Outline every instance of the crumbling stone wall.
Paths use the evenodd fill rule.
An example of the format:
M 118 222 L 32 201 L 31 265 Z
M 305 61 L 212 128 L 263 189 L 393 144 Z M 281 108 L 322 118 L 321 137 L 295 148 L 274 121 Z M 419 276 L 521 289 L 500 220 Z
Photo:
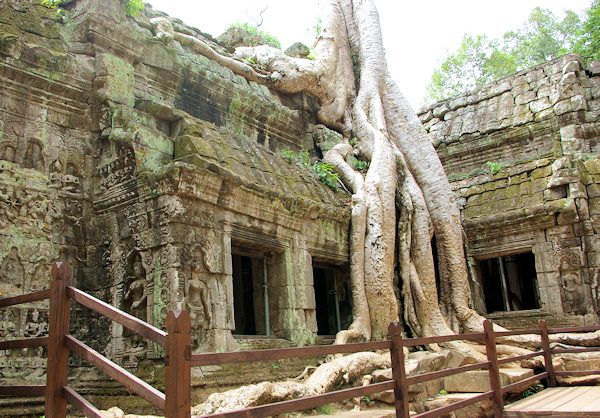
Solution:
M 4 297 L 48 287 L 50 264 L 64 258 L 74 266 L 74 285 L 159 327 L 163 327 L 167 309 L 185 307 L 193 311 L 195 350 L 234 349 L 233 329 L 232 246 L 244 246 L 265 255 L 270 296 L 271 334 L 302 344 L 314 342 L 317 330 L 312 262 L 341 266 L 348 264 L 349 211 L 346 194 L 326 188 L 307 168 L 286 162 L 280 150 L 314 150 L 314 142 L 333 137 L 334 133 L 316 124 L 314 103 L 307 96 L 281 96 L 243 78 L 175 42 L 156 40 L 150 18 L 164 15 L 149 8 L 137 18 L 128 18 L 120 1 L 81 0 L 70 2 L 64 19 L 35 1 L 0 0 L 0 197 L 0 291 Z M 159 349 L 83 309 L 73 317 L 74 329 L 95 347 L 128 367 L 135 367 L 142 359 L 162 356 Z M 0 324 L 0 338 L 36 335 L 34 316 L 47 317 L 47 305 L 39 304 L 8 310 Z M 3 355 L 0 375 L 8 378 L 25 369 Z M 210 37 L 173 19 L 176 30 L 205 39 L 226 54 Z M 27 354 L 31 366 L 40 367 L 37 353 Z
M 600 262 L 597 255 L 600 250 L 598 215 L 598 142 L 600 138 L 600 68 L 597 62 L 585 67 L 578 56 L 568 55 L 556 60 L 534 67 L 485 86 L 469 94 L 438 103 L 422 111 L 420 117 L 431 136 L 459 199 L 467 240 L 467 249 L 474 278 L 473 288 L 474 302 L 480 311 L 486 312 L 477 267 L 477 260 L 528 251 L 534 252 L 541 309 L 536 312 L 516 312 L 494 316 L 512 326 L 533 320 L 532 316 L 547 317 L 556 322 L 593 323 L 597 321 Z

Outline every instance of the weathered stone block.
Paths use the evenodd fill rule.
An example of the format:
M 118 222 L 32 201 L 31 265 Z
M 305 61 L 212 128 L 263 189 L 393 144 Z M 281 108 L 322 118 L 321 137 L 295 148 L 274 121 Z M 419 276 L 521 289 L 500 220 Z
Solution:
M 96 77 L 94 84 L 97 96 L 105 100 L 109 100 L 116 103 L 124 104 L 131 107 L 135 106 L 135 94 L 134 67 L 125 61 L 113 55 L 106 53 L 101 53 L 96 56 Z
M 446 391 L 451 392 L 474 392 L 472 393 L 490 391 L 489 374 L 487 370 L 472 371 L 451 376 L 444 378 L 444 387 Z M 533 369 L 511 368 L 500 368 L 500 378 L 502 386 L 518 382 L 534 375 Z

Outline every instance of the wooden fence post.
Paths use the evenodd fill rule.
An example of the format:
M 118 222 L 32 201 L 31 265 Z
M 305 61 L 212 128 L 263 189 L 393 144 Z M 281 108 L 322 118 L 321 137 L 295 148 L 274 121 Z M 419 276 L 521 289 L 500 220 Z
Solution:
M 406 377 L 404 357 L 404 348 L 399 321 L 391 322 L 388 328 L 388 332 L 391 342 L 391 348 L 390 352 L 392 368 L 392 373 L 395 384 L 394 390 L 395 400 L 396 417 L 403 418 L 408 418 L 410 413 L 409 409 L 408 388 Z
M 547 377 L 549 387 L 556 387 L 556 379 L 552 362 L 552 356 L 550 351 L 549 338 L 547 324 L 545 320 L 540 320 L 539 323 L 542 348 L 544 352 L 544 360 L 546 372 L 548 373 L 548 379 Z
M 69 333 L 70 323 L 70 302 L 65 289 L 70 285 L 71 277 L 71 268 L 67 262 L 57 262 L 52 267 L 51 272 L 52 280 L 50 292 L 49 333 L 47 352 L 47 372 L 45 402 L 45 418 L 65 418 L 67 410 L 67 401 L 63 394 L 63 388 L 68 384 L 68 361 L 69 351 L 65 344 L 65 336 Z
M 489 373 L 490 387 L 493 392 L 492 403 L 493 401 L 494 416 L 498 417 L 502 416 L 502 412 L 504 407 L 504 402 L 501 388 L 501 384 L 497 354 L 495 334 L 493 330 L 493 325 L 491 321 L 485 320 L 483 324 L 485 336 L 486 352 L 487 358 L 490 364 L 488 371 Z
M 182 311 L 177 310 L 168 312 L 167 319 L 166 356 L 165 385 L 165 418 L 191 418 L 191 413 L 191 335 L 190 331 L 191 325 L 190 314 L 185 310 Z

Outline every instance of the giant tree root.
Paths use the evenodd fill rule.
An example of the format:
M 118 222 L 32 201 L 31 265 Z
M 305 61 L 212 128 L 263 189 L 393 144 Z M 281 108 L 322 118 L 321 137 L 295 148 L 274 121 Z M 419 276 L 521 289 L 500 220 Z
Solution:
M 391 367 L 390 359 L 388 354 L 380 354 L 369 352 L 361 352 L 337 358 L 318 367 L 313 374 L 303 382 L 298 382 L 293 380 L 280 382 L 264 382 L 210 395 L 205 402 L 192 408 L 192 415 L 205 415 L 247 408 L 280 401 L 321 394 L 331 391 L 340 385 L 358 381 L 360 386 L 363 376 L 377 370 Z

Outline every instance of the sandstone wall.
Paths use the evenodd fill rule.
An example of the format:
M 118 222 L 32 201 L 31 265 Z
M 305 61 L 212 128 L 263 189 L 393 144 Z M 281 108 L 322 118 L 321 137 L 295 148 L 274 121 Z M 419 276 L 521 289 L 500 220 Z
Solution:
M 246 247 L 266 258 L 270 297 L 271 333 L 301 343 L 313 342 L 317 331 L 312 266 L 314 261 L 341 268 L 348 264 L 349 197 L 320 183 L 308 168 L 285 161 L 281 150 L 313 150 L 315 141 L 336 136 L 325 128 L 315 126 L 314 103 L 303 95 L 282 97 L 257 84 L 248 81 L 178 43 L 156 40 L 150 18 L 164 15 L 149 8 L 137 18 L 126 17 L 120 1 L 79 0 L 69 4 L 64 19 L 35 1 L 0 0 L 0 264 L 0 291 L 5 297 L 49 286 L 49 266 L 58 258 L 73 264 L 75 285 L 162 328 L 167 308 L 193 308 L 192 297 L 202 298 L 208 312 L 195 312 L 194 337 L 196 349 L 234 349 L 233 328 L 232 248 Z M 121 327 L 99 319 L 84 309 L 73 316 L 76 332 L 126 366 L 134 367 L 144 358 L 162 356 L 160 350 L 136 338 Z M 38 317 L 47 317 L 47 305 L 41 304 L 12 309 L 2 314 L 0 338 L 43 334 Z M 42 367 L 36 351 L 20 356 L 13 352 L 0 360 L 0 377 L 19 377 L 30 372 L 20 366 Z M 209 36 L 172 19 L 175 30 L 201 38 L 226 54 Z
M 459 198 L 473 274 L 477 278 L 477 260 L 529 251 L 534 252 L 541 305 L 540 312 L 502 314 L 499 319 L 524 317 L 552 315 L 555 322 L 596 322 L 598 295 L 598 233 L 597 188 L 598 142 L 600 138 L 600 73 L 598 63 L 593 63 L 586 69 L 578 56 L 568 55 L 485 86 L 469 94 L 438 103 L 420 112 L 420 118 L 429 132 Z M 474 301 L 479 310 L 485 311 L 480 283 L 477 279 L 474 285 Z

